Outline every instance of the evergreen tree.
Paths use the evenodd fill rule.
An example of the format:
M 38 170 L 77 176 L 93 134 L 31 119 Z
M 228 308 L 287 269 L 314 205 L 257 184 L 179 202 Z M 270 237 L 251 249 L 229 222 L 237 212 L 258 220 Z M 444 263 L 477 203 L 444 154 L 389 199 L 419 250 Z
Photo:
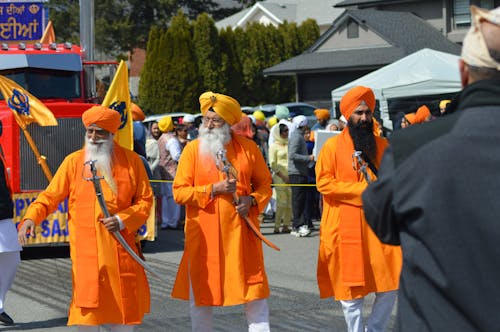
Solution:
M 242 67 L 241 64 L 237 49 L 237 40 L 238 36 L 243 35 L 243 31 L 241 28 L 234 31 L 229 27 L 220 31 L 221 66 L 221 70 L 222 86 L 220 92 L 226 94 L 230 95 L 237 99 L 241 103 L 245 102 L 244 98 L 243 87 Z
M 300 48 L 302 52 L 306 50 L 319 38 L 320 34 L 319 27 L 314 19 L 308 19 L 302 23 L 299 27 L 299 34 Z
M 199 109 L 198 96 L 199 98 L 200 85 L 195 56 L 193 49 L 191 26 L 182 11 L 180 11 L 173 19 L 171 25 L 167 31 L 167 47 L 171 50 L 172 55 L 168 61 L 164 78 L 161 88 L 164 92 L 162 103 L 163 107 L 163 112 L 167 113 L 176 112 L 185 112 L 194 113 Z
M 200 74 L 202 92 L 209 90 L 218 92 L 222 91 L 223 86 L 225 82 L 223 80 L 221 60 L 221 52 L 218 32 L 212 19 L 205 13 L 198 16 L 197 20 L 194 22 L 193 33 L 193 39 L 195 54 L 197 62 L 199 76 Z

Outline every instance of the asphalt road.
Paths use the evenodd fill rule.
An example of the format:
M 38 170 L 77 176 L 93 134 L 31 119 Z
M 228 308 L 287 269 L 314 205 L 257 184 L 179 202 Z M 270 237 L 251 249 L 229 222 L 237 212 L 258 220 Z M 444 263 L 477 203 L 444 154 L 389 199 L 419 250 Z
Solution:
M 268 220 L 262 225 L 262 230 L 282 251 L 277 252 L 265 246 L 265 261 L 271 292 L 269 300 L 271 327 L 272 331 L 345 331 L 346 327 L 340 305 L 331 299 L 319 299 L 316 278 L 316 264 L 319 239 L 319 232 L 315 231 L 308 238 L 296 238 L 288 234 L 272 234 L 273 224 Z M 0 331 L 72 331 L 66 326 L 67 310 L 71 294 L 70 262 L 67 248 L 26 248 L 23 253 L 23 259 L 18 269 L 15 282 L 6 299 L 5 310 L 16 321 L 16 325 L 7 327 L 0 324 Z M 147 243 L 144 252 L 148 263 L 165 276 L 166 281 L 161 281 L 148 274 L 151 290 L 151 313 L 146 315 L 143 323 L 135 331 L 190 331 L 190 323 L 188 302 L 171 299 L 170 293 L 183 250 L 183 232 L 176 230 L 160 231 L 156 241 Z M 216 331 L 246 331 L 247 329 L 242 306 L 215 308 L 214 313 L 214 327 Z M 370 306 L 374 298 L 369 296 L 365 302 L 365 307 Z M 389 329 L 390 332 L 394 323 L 394 310 Z

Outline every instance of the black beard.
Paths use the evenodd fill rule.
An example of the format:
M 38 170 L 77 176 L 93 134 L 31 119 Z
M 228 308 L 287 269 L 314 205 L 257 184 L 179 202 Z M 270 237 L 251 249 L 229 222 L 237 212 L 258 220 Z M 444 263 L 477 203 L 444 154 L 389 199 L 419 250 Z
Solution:
M 377 148 L 374 134 L 373 133 L 373 122 L 362 122 L 355 124 L 349 119 L 347 124 L 349 132 L 354 144 L 355 151 L 362 151 L 362 158 L 367 162 L 373 162 L 376 157 Z

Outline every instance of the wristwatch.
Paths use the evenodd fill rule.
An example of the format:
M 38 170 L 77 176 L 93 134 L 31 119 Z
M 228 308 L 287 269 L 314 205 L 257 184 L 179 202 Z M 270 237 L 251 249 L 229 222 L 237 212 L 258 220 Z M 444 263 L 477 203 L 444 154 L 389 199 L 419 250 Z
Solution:
M 253 197 L 255 196 L 250 195 L 251 199 L 251 204 L 252 206 L 256 206 L 258 204 L 255 198 Z

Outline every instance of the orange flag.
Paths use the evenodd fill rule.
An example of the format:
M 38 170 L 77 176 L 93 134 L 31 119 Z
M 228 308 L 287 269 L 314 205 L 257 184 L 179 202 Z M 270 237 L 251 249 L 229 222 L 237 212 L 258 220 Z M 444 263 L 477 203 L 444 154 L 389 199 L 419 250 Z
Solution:
M 52 21 L 49 20 L 49 21 L 40 40 L 40 43 L 45 44 L 49 44 L 55 42 L 56 40 L 55 34 L 53 26 Z
M 5 77 L 0 75 L 0 91 L 8 105 L 11 109 L 15 117 L 16 121 L 21 128 L 25 128 L 30 123 L 35 122 L 42 126 L 53 126 L 58 125 L 57 120 L 49 109 L 42 102 L 25 90 L 15 82 Z

